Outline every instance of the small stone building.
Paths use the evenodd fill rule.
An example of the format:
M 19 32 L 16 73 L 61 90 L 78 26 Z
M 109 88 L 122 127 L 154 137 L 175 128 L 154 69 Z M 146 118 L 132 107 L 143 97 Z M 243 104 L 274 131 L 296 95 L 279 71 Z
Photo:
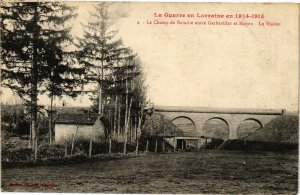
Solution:
M 105 129 L 104 125 L 102 121 L 98 116 L 97 114 L 83 113 L 60 113 L 62 114 L 58 114 L 54 121 L 55 126 L 54 128 L 55 138 L 55 142 L 60 143 L 58 142 L 63 142 L 67 140 L 73 139 L 73 137 L 76 139 L 90 140 L 92 138 L 93 141 L 98 141 L 103 137 L 104 139 L 105 133 Z

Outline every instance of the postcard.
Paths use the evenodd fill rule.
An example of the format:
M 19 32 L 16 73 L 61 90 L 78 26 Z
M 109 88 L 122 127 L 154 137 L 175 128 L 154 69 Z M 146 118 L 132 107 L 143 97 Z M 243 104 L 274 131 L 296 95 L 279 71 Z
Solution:
M 295 3 L 228 3 L 164 2 L 39 1 L 25 2 L 3 1 L 1 5 L 1 186 L 2 192 L 109 193 L 160 194 L 283 194 L 298 193 L 298 151 L 299 129 L 298 97 L 299 61 L 299 5 Z

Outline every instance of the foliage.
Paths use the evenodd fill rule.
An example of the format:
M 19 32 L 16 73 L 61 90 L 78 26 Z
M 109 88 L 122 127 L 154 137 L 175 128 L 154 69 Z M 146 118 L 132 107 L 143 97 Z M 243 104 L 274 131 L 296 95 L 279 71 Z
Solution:
M 2 105 L 1 112 L 1 133 L 8 132 L 11 134 L 24 135 L 28 135 L 30 130 L 30 126 L 29 119 L 25 113 L 24 112 L 24 106 L 20 105 L 10 106 Z
M 91 91 L 97 107 L 95 109 L 106 123 L 106 136 L 110 136 L 113 131 L 119 133 L 123 130 L 123 135 L 127 133 L 127 129 L 137 129 L 143 117 L 143 109 L 146 103 L 146 96 L 141 62 L 137 56 L 129 47 L 125 47 L 113 26 L 117 19 L 126 16 L 122 13 L 113 13 L 109 11 L 109 4 L 105 2 L 98 3 L 95 7 L 95 12 L 91 12 L 91 19 L 87 24 L 83 24 L 84 32 L 84 37 L 79 39 L 77 45 L 77 52 L 73 51 L 74 47 L 73 39 L 70 35 L 72 20 L 76 15 L 73 8 L 61 2 L 4 2 L 1 6 L 1 42 L 2 46 L 1 55 L 3 66 L 1 73 L 2 79 L 2 86 L 9 88 L 22 98 L 29 114 L 17 116 L 14 112 L 11 116 L 3 115 L 3 127 L 21 135 L 30 133 L 30 144 L 34 149 L 36 159 L 39 152 L 46 153 L 44 148 L 38 148 L 38 141 L 42 141 L 48 131 L 51 144 L 52 130 L 52 114 L 49 114 L 50 123 L 45 121 L 45 117 L 38 114 L 42 107 L 37 104 L 40 94 L 47 94 L 51 99 L 50 113 L 52 113 L 52 104 L 54 96 L 62 97 L 64 95 L 75 97 L 84 90 L 83 84 L 90 85 L 94 87 Z M 96 144 L 92 149 L 101 153 L 104 147 Z M 75 153 L 80 152 L 81 148 L 73 148 Z
M 204 144 L 202 148 L 207 149 L 217 149 L 224 141 L 224 140 L 216 138 L 211 138 L 211 141 L 205 144 Z
M 28 148 L 21 147 L 17 148 L 6 148 L 2 150 L 2 161 L 9 162 L 32 162 L 34 159 L 34 155 L 31 148 Z M 64 152 L 64 147 L 61 145 L 40 145 L 38 149 L 38 159 L 40 160 L 44 160 L 55 159 L 64 158 L 65 153 Z
M 118 31 L 114 29 L 114 25 L 117 19 L 124 16 L 110 10 L 110 5 L 106 2 L 100 2 L 94 8 L 94 12 L 91 12 L 91 19 L 87 24 L 83 24 L 84 30 L 84 37 L 79 39 L 79 46 L 78 56 L 79 62 L 83 64 L 85 68 L 85 82 L 90 85 L 93 84 L 91 99 L 93 103 L 92 109 L 104 117 L 107 122 L 107 127 L 110 133 L 114 132 L 119 134 L 122 130 L 124 135 L 126 121 L 128 121 L 128 117 L 129 109 L 131 109 L 132 113 L 129 120 L 132 125 L 137 125 L 137 118 L 141 115 L 141 111 L 145 104 L 146 98 L 146 88 L 144 85 L 144 77 L 142 70 L 141 62 L 129 47 L 125 47 L 122 41 L 118 36 Z M 129 107 L 129 100 L 132 99 L 132 108 Z
M 66 51 L 66 47 L 70 44 L 72 40 L 69 34 L 71 28 L 63 25 L 76 15 L 73 12 L 73 8 L 69 7 L 62 3 L 46 2 L 29 2 L 23 3 L 7 2 L 2 5 L 2 20 L 1 24 L 2 30 L 2 49 L 1 53 L 4 66 L 2 74 L 3 82 L 3 86 L 10 88 L 28 102 L 30 102 L 30 98 L 32 85 L 35 85 L 33 77 L 35 77 L 37 84 L 39 88 L 38 92 L 43 93 L 50 91 L 60 96 L 63 92 L 69 92 L 75 81 L 72 77 L 81 70 L 71 67 L 73 62 L 71 52 Z
M 2 45 L 1 55 L 3 64 L 2 75 L 2 85 L 11 89 L 22 98 L 30 109 L 33 139 L 33 144 L 36 152 L 37 148 L 38 132 L 38 95 L 48 92 L 52 95 L 61 95 L 71 91 L 78 82 L 77 74 L 82 70 L 71 66 L 74 62 L 71 53 L 65 49 L 71 42 L 71 37 L 69 34 L 71 29 L 70 24 L 67 28 L 67 22 L 74 17 L 73 8 L 67 6 L 63 3 L 53 2 L 6 2 L 2 4 L 1 21 L 1 47 Z
M 114 30 L 110 30 L 111 25 L 110 14 L 108 11 L 108 3 L 102 2 L 96 5 L 93 13 L 91 13 L 91 19 L 87 24 L 83 24 L 84 32 L 84 38 L 78 39 L 79 41 L 78 48 L 79 46 L 78 56 L 79 62 L 83 64 L 85 69 L 85 78 L 87 83 L 94 83 L 97 91 L 101 90 L 105 90 L 109 85 L 110 87 L 112 81 L 108 78 L 112 78 L 111 70 L 114 66 L 116 67 L 121 65 L 125 59 L 133 58 L 132 51 L 128 48 L 124 47 L 121 39 L 116 37 L 118 31 Z M 101 91 L 101 95 L 106 93 L 102 92 Z
M 34 155 L 31 148 L 7 148 L 4 150 L 2 150 L 1 159 L 2 161 L 9 162 L 16 162 L 33 161 Z

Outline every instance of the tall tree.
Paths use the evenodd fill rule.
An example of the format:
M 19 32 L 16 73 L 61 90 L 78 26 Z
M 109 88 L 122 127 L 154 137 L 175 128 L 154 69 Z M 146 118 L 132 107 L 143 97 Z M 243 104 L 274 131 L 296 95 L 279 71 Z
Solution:
M 66 90 L 70 85 L 64 85 L 70 82 L 69 78 L 75 79 L 71 75 L 73 71 L 70 67 L 64 60 L 66 53 L 67 43 L 71 41 L 69 33 L 71 29 L 69 26 L 65 26 L 67 22 L 75 16 L 72 8 L 63 3 L 51 2 L 7 2 L 2 4 L 1 20 L 2 38 L 1 36 L 2 47 L 1 54 L 4 67 L 2 70 L 2 82 L 3 86 L 10 88 L 26 101 L 30 107 L 33 138 L 33 144 L 35 151 L 35 158 L 37 153 L 38 135 L 38 123 L 37 119 L 38 107 L 38 95 L 46 92 L 50 89 L 54 92 L 53 86 Z M 56 76 L 53 83 L 50 77 L 52 71 Z
M 79 39 L 78 47 L 80 48 L 78 54 L 78 59 L 84 66 L 86 70 L 86 82 L 90 84 L 93 83 L 95 89 L 92 94 L 91 98 L 93 101 L 93 108 L 106 122 L 108 130 L 106 134 L 109 139 L 109 143 L 111 143 L 111 137 L 112 133 L 119 135 L 121 131 L 124 137 L 124 150 L 125 152 L 129 126 L 130 128 L 134 122 L 133 118 L 136 114 L 135 111 L 140 112 L 140 108 L 136 102 L 142 94 L 139 94 L 136 98 L 134 93 L 142 92 L 136 90 L 136 86 L 133 87 L 134 83 L 139 83 L 133 80 L 140 74 L 141 69 L 139 60 L 130 48 L 124 46 L 121 39 L 118 36 L 118 31 L 114 29 L 115 21 L 126 14 L 119 14 L 110 10 L 110 4 L 105 1 L 94 6 L 95 10 L 91 14 L 90 20 L 87 24 L 83 24 L 84 30 L 84 34 L 83 38 Z M 143 85 L 142 79 L 140 81 L 139 85 Z
M 133 133 L 131 127 L 134 126 L 138 127 L 138 120 L 135 120 L 135 117 L 139 115 L 146 99 L 146 88 L 144 85 L 144 75 L 142 69 L 141 63 L 138 57 L 134 56 L 133 58 L 129 58 L 123 61 L 122 65 L 114 66 L 112 69 L 112 75 L 111 84 L 105 91 L 106 95 L 109 96 L 110 101 L 108 107 L 114 109 L 114 114 L 112 122 L 113 122 L 112 127 L 114 134 L 120 135 L 119 134 L 120 127 L 123 127 L 122 134 L 123 134 L 124 148 L 123 152 L 126 153 L 126 148 L 128 137 L 131 141 Z M 123 121 L 122 125 L 119 121 Z
M 55 97 L 61 97 L 65 95 L 74 98 L 80 93 L 80 86 L 82 86 L 83 82 L 81 79 L 84 73 L 84 69 L 80 67 L 75 67 L 73 66 L 75 62 L 72 58 L 75 58 L 74 53 L 70 52 L 66 52 L 60 51 L 62 55 L 60 60 L 54 59 L 50 59 L 49 61 L 51 65 L 51 72 L 49 77 L 45 83 L 44 90 L 48 95 L 50 99 L 50 108 L 47 110 L 49 114 L 49 140 L 50 144 L 52 143 L 53 119 L 53 101 Z M 49 57 L 56 57 L 53 55 Z
M 104 114 L 104 110 L 111 110 L 105 108 L 104 105 L 109 101 L 110 95 L 105 92 L 113 82 L 112 72 L 112 68 L 116 66 L 126 59 L 133 56 L 131 49 L 124 46 L 121 39 L 117 35 L 118 31 L 113 29 L 113 25 L 117 17 L 112 15 L 112 14 L 109 10 L 109 3 L 105 2 L 101 2 L 94 6 L 94 12 L 91 13 L 90 20 L 87 24 L 83 24 L 84 30 L 84 37 L 80 39 L 78 45 L 80 49 L 78 53 L 79 61 L 84 65 L 86 72 L 85 74 L 86 82 L 90 84 L 93 83 L 96 90 L 93 96 L 97 101 L 96 105 L 98 105 L 97 109 L 99 117 L 104 117 L 112 114 Z M 111 128 L 109 127 L 108 135 L 109 139 L 111 136 Z M 110 122 L 110 117 L 106 120 Z
M 115 21 L 116 17 L 112 15 L 109 11 L 109 3 L 105 2 L 101 2 L 94 6 L 95 11 L 90 14 L 90 20 L 87 24 L 83 24 L 84 30 L 84 38 L 79 40 L 79 44 L 80 50 L 78 54 L 80 62 L 83 63 L 86 70 L 85 76 L 88 83 L 95 83 L 98 91 L 98 95 L 96 95 L 98 100 L 98 114 L 103 115 L 104 89 L 110 85 L 108 77 L 110 76 L 110 70 L 115 64 L 119 63 L 126 58 L 132 55 L 132 51 L 124 46 L 121 39 L 117 37 L 117 30 L 113 30 L 111 28 Z

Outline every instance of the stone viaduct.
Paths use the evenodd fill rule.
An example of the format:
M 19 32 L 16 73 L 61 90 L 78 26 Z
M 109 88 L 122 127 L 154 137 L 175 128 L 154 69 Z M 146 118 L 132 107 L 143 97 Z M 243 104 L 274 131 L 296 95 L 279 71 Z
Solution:
M 268 123 L 273 119 L 279 116 L 284 114 L 285 110 L 283 109 L 232 109 L 210 108 L 182 107 L 154 106 L 152 111 L 160 113 L 167 119 L 173 121 L 179 118 L 184 118 L 190 120 L 195 127 L 192 133 L 192 137 L 209 137 L 206 132 L 203 131 L 204 126 L 210 121 L 214 119 L 217 119 L 224 122 L 228 127 L 229 130 L 228 135 L 225 139 L 238 139 L 238 129 L 242 122 L 247 121 L 253 121 L 259 124 L 260 128 L 264 127 Z

